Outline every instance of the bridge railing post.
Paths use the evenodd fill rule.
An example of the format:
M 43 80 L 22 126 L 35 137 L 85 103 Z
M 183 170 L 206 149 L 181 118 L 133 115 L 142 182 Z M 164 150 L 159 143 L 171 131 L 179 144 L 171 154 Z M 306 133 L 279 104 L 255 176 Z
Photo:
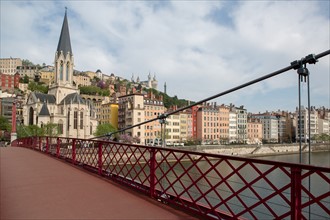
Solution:
M 292 185 L 291 190 L 291 219 L 294 220 L 298 220 L 302 219 L 301 199 L 302 181 L 301 174 L 302 172 L 300 168 L 292 168 L 291 171 L 291 181 Z
M 76 139 L 73 139 L 72 142 L 72 163 L 75 164 L 76 164 Z
M 59 158 L 60 154 L 60 139 L 61 138 L 57 137 L 57 141 L 56 154 L 57 158 Z
M 49 152 L 49 137 L 46 137 L 46 154 L 50 153 Z
M 99 142 L 98 147 L 98 174 L 101 175 L 102 175 L 103 164 L 102 155 L 102 142 Z
M 38 148 L 35 149 L 41 151 L 42 149 L 41 150 L 42 142 L 42 137 L 39 137 Z
M 155 171 L 156 173 L 156 150 L 153 148 L 151 148 L 149 149 L 150 153 L 150 158 L 149 162 L 150 168 L 150 197 L 153 198 L 155 197 L 155 190 L 156 176 Z
M 39 138 L 41 138 L 37 136 L 37 137 L 34 138 L 34 142 L 33 149 L 36 149 L 37 148 L 39 143 Z

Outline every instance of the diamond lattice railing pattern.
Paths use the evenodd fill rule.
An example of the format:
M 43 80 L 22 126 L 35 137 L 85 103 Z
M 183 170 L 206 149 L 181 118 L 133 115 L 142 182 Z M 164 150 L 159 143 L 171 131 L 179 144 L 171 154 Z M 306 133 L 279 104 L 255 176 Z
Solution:
M 94 172 L 98 174 L 136 189 L 157 199 L 210 219 L 329 219 L 330 213 L 330 168 L 279 162 L 248 158 L 192 152 L 170 148 L 161 148 L 119 143 L 115 142 L 52 137 L 30 137 L 17 140 L 13 143 L 17 146 L 31 148 L 65 160 Z

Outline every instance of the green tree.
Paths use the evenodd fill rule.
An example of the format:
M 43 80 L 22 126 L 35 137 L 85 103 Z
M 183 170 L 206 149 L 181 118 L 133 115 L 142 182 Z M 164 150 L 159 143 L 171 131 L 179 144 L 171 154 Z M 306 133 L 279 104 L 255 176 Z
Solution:
M 96 86 L 81 86 L 80 88 L 79 86 L 80 92 L 81 94 L 94 95 L 108 96 L 110 95 L 110 91 L 107 89 L 102 89 Z
M 93 134 L 96 136 L 100 136 L 105 135 L 109 133 L 117 131 L 117 130 L 114 126 L 109 123 L 104 123 L 106 124 L 99 124 L 96 129 L 96 132 Z
M 25 66 L 34 66 L 34 64 L 30 61 L 27 59 L 23 59 L 22 61 L 22 65 Z
M 26 75 L 24 75 L 23 79 L 23 83 L 29 83 L 29 77 Z
M 19 138 L 33 136 L 43 136 L 44 134 L 44 130 L 36 125 L 31 125 L 27 126 L 23 125 L 19 125 L 17 128 L 17 137 Z
M 30 82 L 28 85 L 28 89 L 32 91 L 37 91 L 47 94 L 48 92 L 48 86 L 46 86 L 43 84 L 42 83 Z
M 318 142 L 329 142 L 330 140 L 330 136 L 328 134 L 322 133 L 320 134 L 314 135 L 312 138 L 312 140 L 314 140 Z
M 42 132 L 44 133 L 41 133 L 45 136 L 57 136 L 58 134 L 58 125 L 53 123 L 49 123 L 45 124 L 42 128 Z
M 11 125 L 8 120 L 8 119 L 3 116 L 0 116 L 0 130 L 2 131 L 6 131 L 10 132 L 11 130 Z

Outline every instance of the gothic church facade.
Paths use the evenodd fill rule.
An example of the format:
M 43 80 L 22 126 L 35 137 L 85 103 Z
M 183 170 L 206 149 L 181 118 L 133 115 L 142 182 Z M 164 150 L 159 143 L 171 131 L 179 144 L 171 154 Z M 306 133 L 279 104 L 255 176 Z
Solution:
M 83 100 L 80 95 L 80 92 L 77 86 L 73 84 L 73 75 L 74 59 L 72 51 L 67 16 L 67 12 L 65 12 L 64 19 L 58 45 L 55 55 L 55 82 L 49 86 L 48 94 L 44 94 L 39 92 L 33 92 L 28 96 L 26 105 L 23 107 L 24 125 L 37 125 L 42 128 L 46 123 L 58 124 L 58 137 L 81 138 L 89 138 L 94 137 L 93 133 L 95 132 L 98 123 L 96 119 L 96 115 L 93 107 L 93 103 Z

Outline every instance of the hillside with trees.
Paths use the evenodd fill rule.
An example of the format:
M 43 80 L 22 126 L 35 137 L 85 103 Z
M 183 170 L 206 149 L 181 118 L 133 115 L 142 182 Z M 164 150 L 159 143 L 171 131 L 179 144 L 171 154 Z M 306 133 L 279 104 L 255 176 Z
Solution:
M 172 106 L 177 106 L 179 108 L 186 106 L 195 102 L 190 102 L 189 104 L 189 101 L 184 99 L 179 99 L 176 95 L 173 97 L 170 96 L 164 93 L 157 90 L 150 88 L 152 89 L 144 89 L 144 91 L 148 92 L 150 91 L 157 96 L 163 96 L 164 107 L 169 108 Z

